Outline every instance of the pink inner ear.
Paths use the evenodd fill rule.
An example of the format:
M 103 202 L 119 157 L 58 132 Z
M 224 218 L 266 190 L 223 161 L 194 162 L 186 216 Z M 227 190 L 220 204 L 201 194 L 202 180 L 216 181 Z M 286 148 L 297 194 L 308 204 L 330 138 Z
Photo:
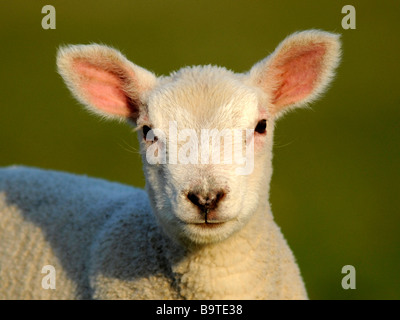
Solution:
M 81 92 L 91 105 L 106 113 L 127 117 L 131 115 L 131 108 L 129 103 L 129 99 L 123 89 L 123 80 L 121 76 L 109 70 L 100 68 L 86 61 L 80 59 L 76 59 L 73 64 L 74 71 L 80 75 L 78 89 Z
M 283 54 L 283 57 L 278 57 L 278 61 L 274 62 L 273 68 L 275 75 L 275 80 L 278 86 L 273 95 L 273 99 L 272 101 L 276 107 L 283 107 L 301 101 L 311 94 L 315 87 L 321 73 L 321 68 L 323 57 L 326 51 L 326 47 L 322 44 L 315 44 L 310 46 L 294 48 Z

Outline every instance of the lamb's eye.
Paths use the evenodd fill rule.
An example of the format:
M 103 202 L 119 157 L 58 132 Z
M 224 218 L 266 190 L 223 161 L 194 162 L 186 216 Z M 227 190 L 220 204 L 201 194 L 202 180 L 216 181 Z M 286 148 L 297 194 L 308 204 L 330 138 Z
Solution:
M 257 123 L 257 124 L 255 128 L 255 132 L 260 133 L 258 134 L 262 134 L 266 132 L 267 123 L 265 119 L 261 120 Z
M 151 127 L 150 127 L 146 125 L 145 124 L 142 128 L 143 135 L 143 139 L 146 141 L 153 142 L 153 141 L 157 141 L 157 137 L 154 136 L 154 139 L 153 136 L 149 137 L 147 136 L 150 131 L 152 130 Z

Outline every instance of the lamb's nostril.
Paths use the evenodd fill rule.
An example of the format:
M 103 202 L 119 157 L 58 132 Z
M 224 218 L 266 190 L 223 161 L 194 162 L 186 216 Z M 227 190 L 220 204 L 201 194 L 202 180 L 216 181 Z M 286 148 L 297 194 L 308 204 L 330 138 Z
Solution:
M 225 197 L 225 192 L 221 190 L 222 191 L 217 192 L 215 201 L 216 203 L 216 204 Z
M 217 191 L 208 193 L 209 194 L 204 194 L 192 192 L 188 192 L 187 197 L 193 204 L 200 208 L 201 211 L 206 211 L 211 210 L 216 208 L 218 204 L 222 199 L 225 195 L 225 193 L 222 189 Z
M 189 192 L 187 195 L 187 197 L 191 202 L 197 206 L 201 207 L 200 200 L 200 199 L 198 195 L 192 192 Z

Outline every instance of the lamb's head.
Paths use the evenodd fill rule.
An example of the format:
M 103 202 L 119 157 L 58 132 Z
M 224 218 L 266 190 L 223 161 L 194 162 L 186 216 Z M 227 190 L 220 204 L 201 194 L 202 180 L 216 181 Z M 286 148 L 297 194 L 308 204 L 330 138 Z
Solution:
M 223 240 L 242 228 L 259 208 L 267 206 L 270 180 L 272 172 L 271 166 L 274 122 L 287 110 L 304 105 L 317 97 L 329 84 L 340 57 L 340 47 L 338 35 L 313 30 L 294 34 L 283 41 L 271 55 L 254 65 L 248 73 L 236 74 L 223 68 L 211 66 L 187 67 L 164 77 L 157 77 L 152 73 L 128 61 L 121 53 L 109 47 L 97 45 L 80 45 L 61 48 L 58 55 L 58 69 L 75 97 L 92 111 L 107 117 L 128 120 L 137 128 L 141 147 L 147 190 L 156 216 L 160 224 L 169 235 L 180 242 L 198 244 L 207 244 Z

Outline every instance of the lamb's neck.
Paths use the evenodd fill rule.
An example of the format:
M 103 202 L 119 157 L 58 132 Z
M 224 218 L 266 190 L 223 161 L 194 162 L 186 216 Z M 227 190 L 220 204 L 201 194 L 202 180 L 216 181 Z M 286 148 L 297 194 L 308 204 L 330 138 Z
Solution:
M 213 245 L 204 246 L 186 251 L 184 257 L 175 261 L 172 267 L 179 293 L 184 297 L 190 299 L 239 299 L 253 297 L 255 300 L 265 284 L 261 281 L 266 275 L 266 263 L 268 252 L 267 243 L 268 225 L 273 223 L 272 216 L 268 207 L 259 209 L 242 229 L 224 241 Z

